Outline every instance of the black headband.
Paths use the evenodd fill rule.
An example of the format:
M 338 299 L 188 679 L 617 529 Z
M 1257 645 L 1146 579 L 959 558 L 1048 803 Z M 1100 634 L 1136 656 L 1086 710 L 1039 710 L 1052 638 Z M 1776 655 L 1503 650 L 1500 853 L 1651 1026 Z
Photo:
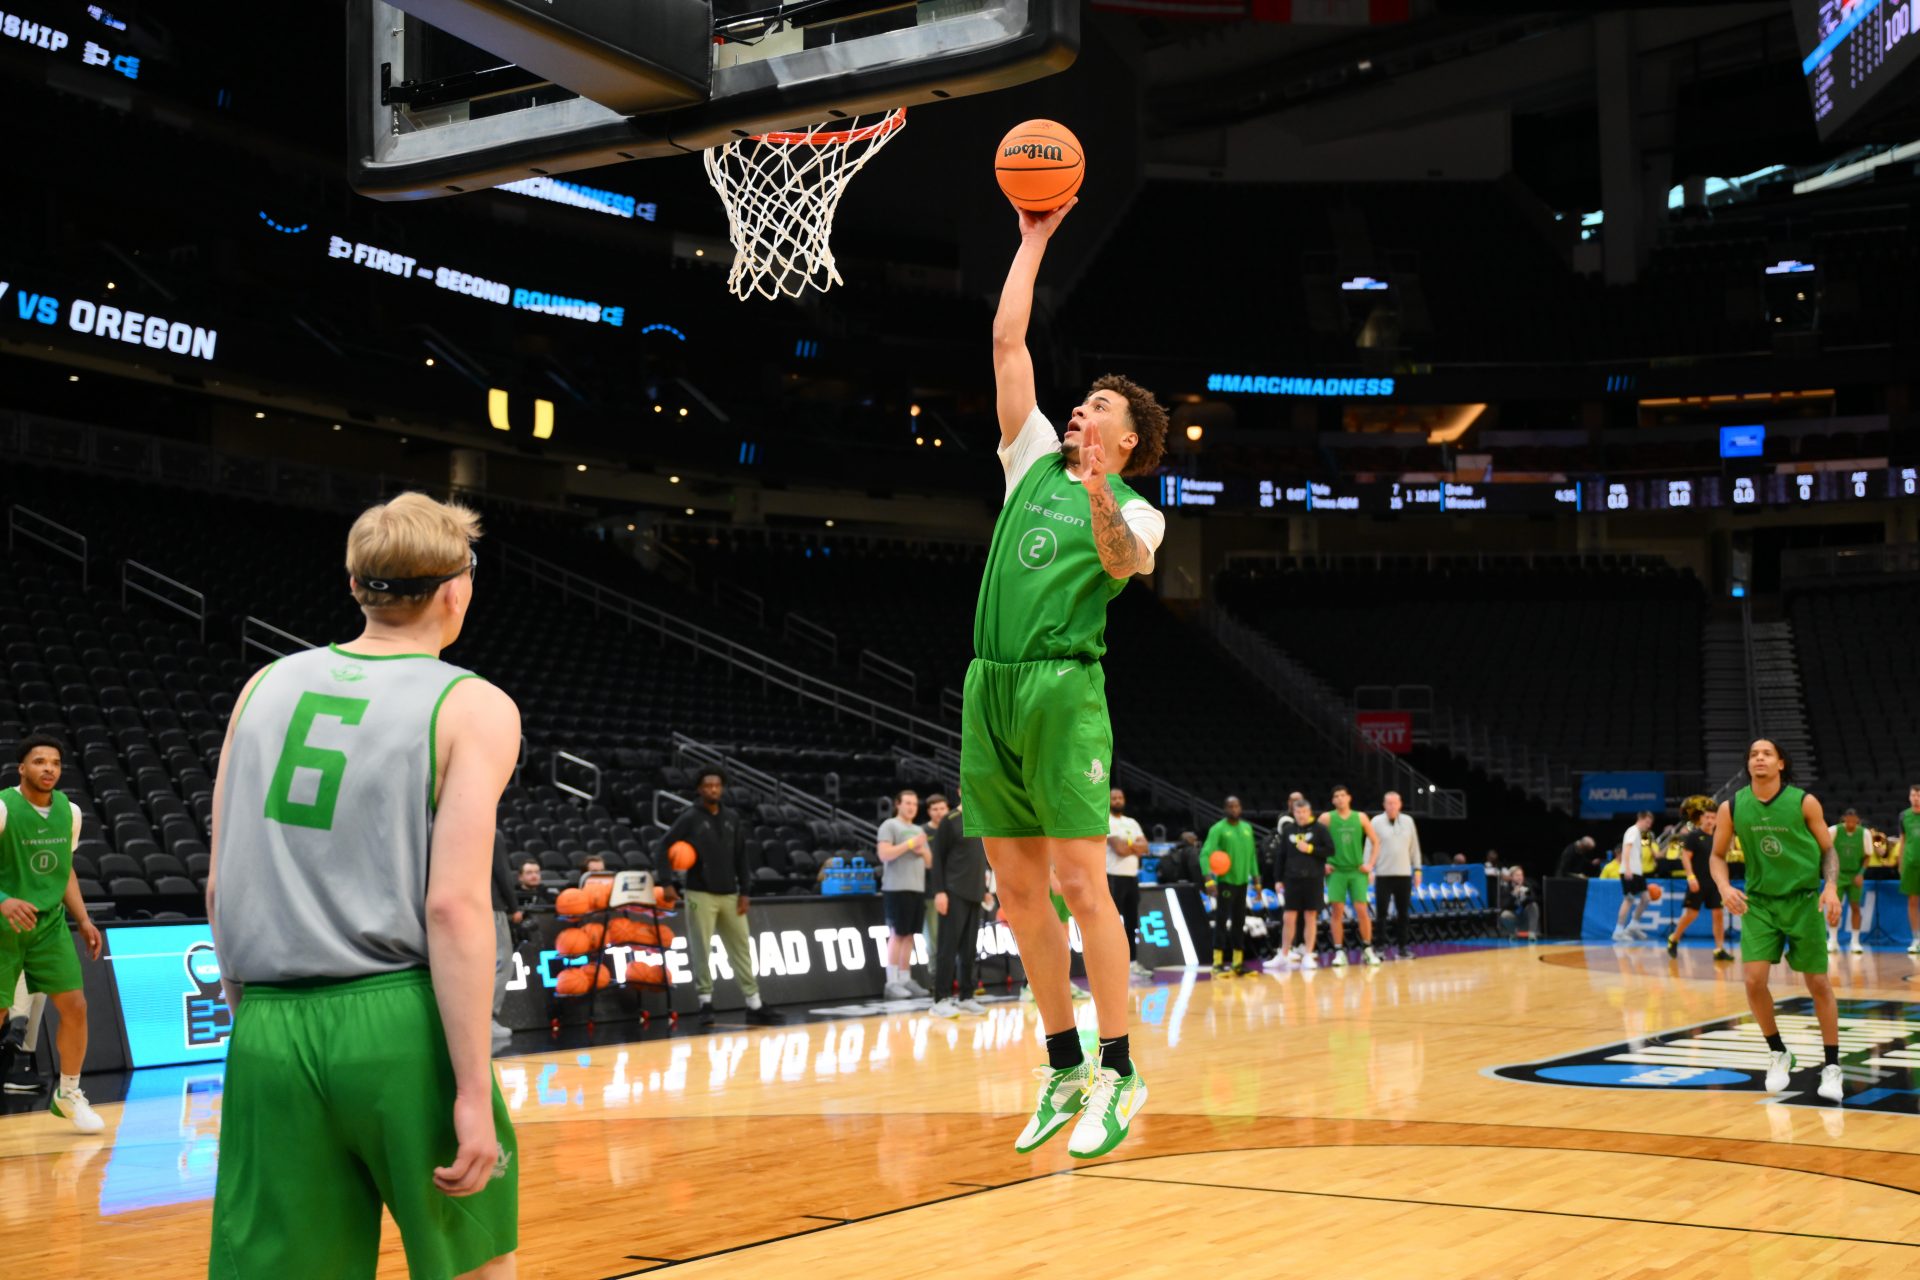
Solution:
M 403 596 L 415 596 L 424 594 L 442 584 L 468 572 L 477 572 L 477 552 L 470 550 L 470 564 L 444 575 L 406 578 L 383 578 L 363 577 L 359 579 L 361 587 L 372 591 Z

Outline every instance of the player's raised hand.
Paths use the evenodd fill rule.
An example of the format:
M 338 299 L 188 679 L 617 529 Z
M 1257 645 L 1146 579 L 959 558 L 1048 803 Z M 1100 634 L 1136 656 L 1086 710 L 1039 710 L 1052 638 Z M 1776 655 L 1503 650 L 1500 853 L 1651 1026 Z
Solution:
M 436 1186 L 449 1197 L 464 1197 L 480 1191 L 494 1175 L 501 1153 L 494 1122 L 491 1097 L 489 1093 L 476 1097 L 456 1096 L 453 1113 L 455 1133 L 458 1145 L 455 1157 L 449 1166 L 435 1168 L 433 1174 Z
M 1038 237 L 1043 240 L 1048 240 L 1069 212 L 1078 204 L 1077 195 L 1058 208 L 1044 213 L 1016 208 L 1022 238 Z

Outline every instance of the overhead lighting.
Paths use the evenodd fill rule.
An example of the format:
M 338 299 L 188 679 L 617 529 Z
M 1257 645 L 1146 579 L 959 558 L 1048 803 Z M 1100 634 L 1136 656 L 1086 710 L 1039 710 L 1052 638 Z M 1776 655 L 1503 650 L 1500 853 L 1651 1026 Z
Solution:
M 695 257 L 704 257 L 704 249 L 700 248 L 695 248 Z
M 933 439 L 933 445 L 937 448 L 942 446 L 943 442 L 942 438 L 937 437 Z
M 631 532 L 636 531 L 636 525 L 630 522 L 626 526 L 627 531 Z
M 1186 437 L 1189 441 L 1198 442 L 1202 437 L 1204 433 L 1204 427 L 1198 423 L 1188 424 L 1185 430 Z
M 835 521 L 829 517 L 824 523 L 826 528 L 831 528 L 835 527 Z
M 681 483 L 681 477 L 678 475 L 669 475 L 669 483 L 678 485 L 677 484 Z
M 256 411 L 253 416 L 257 420 L 265 419 L 266 414 L 262 411 Z
M 690 507 L 685 509 L 685 514 L 692 517 L 695 513 L 695 509 Z
M 583 463 L 576 464 L 576 470 L 579 472 L 584 472 L 588 470 L 587 464 Z
M 924 437 L 916 436 L 915 439 L 916 446 L 922 446 L 926 443 Z
M 342 425 L 338 423 L 334 423 L 332 426 L 332 430 L 337 432 L 342 430 Z
M 111 291 L 117 287 L 114 281 L 108 281 L 105 286 L 107 290 Z
M 656 403 L 653 407 L 653 411 L 656 413 L 660 413 L 664 411 L 664 406 Z
M 910 416 L 916 418 L 920 416 L 922 411 L 918 404 L 912 404 L 909 410 Z
M 70 383 L 79 381 L 79 376 L 77 375 L 70 374 L 67 379 Z
M 425 366 L 431 368 L 435 366 L 435 360 L 431 357 L 425 358 Z
M 684 418 L 688 416 L 690 411 L 687 407 L 681 407 L 678 411 L 678 416 Z

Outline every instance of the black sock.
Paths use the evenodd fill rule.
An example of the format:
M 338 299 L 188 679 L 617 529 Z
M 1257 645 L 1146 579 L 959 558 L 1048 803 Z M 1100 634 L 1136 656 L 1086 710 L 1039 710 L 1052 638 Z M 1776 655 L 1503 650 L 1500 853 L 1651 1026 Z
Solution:
M 1056 1071 L 1070 1069 L 1083 1063 L 1083 1055 L 1077 1028 L 1070 1028 L 1063 1031 L 1047 1035 L 1045 1039 L 1051 1069 Z
M 1824 1059 L 1825 1065 L 1839 1065 L 1839 1046 L 1835 1044 L 1825 1044 L 1824 1049 Z
M 1130 1058 L 1129 1037 L 1124 1034 L 1114 1039 L 1100 1041 L 1100 1067 L 1116 1071 L 1122 1078 L 1133 1073 Z
M 1778 1033 L 1765 1036 L 1767 1045 L 1771 1051 L 1778 1052 L 1783 1052 L 1787 1050 L 1783 1039 Z

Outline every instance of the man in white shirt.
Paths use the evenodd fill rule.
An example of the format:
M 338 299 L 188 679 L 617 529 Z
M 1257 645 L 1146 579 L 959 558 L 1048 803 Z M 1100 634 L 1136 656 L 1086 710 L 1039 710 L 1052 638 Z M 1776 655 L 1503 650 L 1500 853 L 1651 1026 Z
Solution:
M 1623 899 L 1613 935 L 1613 941 L 1639 941 L 1644 935 L 1639 920 L 1647 905 L 1645 863 L 1654 816 L 1650 811 L 1642 811 L 1637 816 L 1635 824 L 1627 829 L 1623 836 L 1619 860 Z
M 1107 843 L 1106 867 L 1110 891 L 1126 929 L 1131 971 L 1137 977 L 1151 977 L 1153 973 L 1138 960 L 1139 893 L 1138 880 L 1140 856 L 1148 850 L 1148 844 L 1139 821 L 1125 815 L 1126 796 L 1122 789 L 1110 789 L 1110 828 Z
M 1422 857 L 1416 825 L 1411 817 L 1402 812 L 1403 800 L 1398 792 L 1388 791 L 1383 798 L 1383 812 L 1373 819 L 1372 830 L 1377 851 L 1374 865 L 1376 904 L 1383 923 L 1390 909 L 1396 921 L 1397 950 L 1402 958 L 1413 958 L 1409 940 L 1411 891 L 1421 883 Z

